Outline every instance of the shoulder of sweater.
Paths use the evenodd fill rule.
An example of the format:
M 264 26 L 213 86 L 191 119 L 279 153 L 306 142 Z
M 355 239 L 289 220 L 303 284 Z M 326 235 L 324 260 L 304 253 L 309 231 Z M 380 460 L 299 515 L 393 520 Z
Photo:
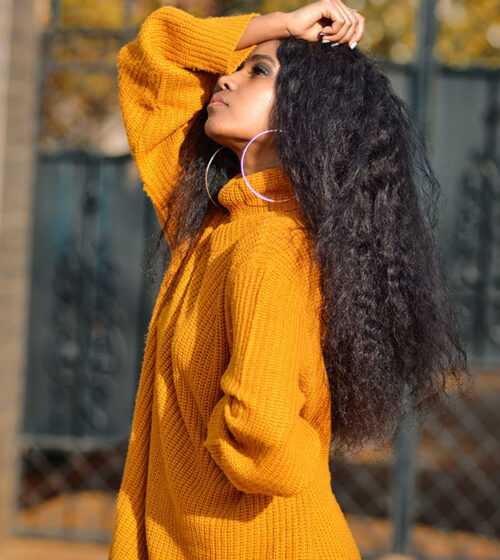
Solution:
M 229 284 L 236 286 L 240 285 L 246 286 L 251 278 L 256 276 L 263 278 L 264 273 L 276 290 L 281 289 L 289 290 L 294 286 L 301 291 L 306 299 L 309 312 L 311 317 L 319 317 L 323 303 L 321 287 L 321 268 L 314 256 L 314 244 L 311 236 L 301 220 L 290 216 L 266 217 L 261 221 L 257 222 L 261 227 L 251 227 L 241 235 L 233 248 L 228 278 Z
M 299 272 L 309 265 L 312 258 L 313 245 L 309 233 L 301 221 L 291 216 L 284 215 L 280 216 L 265 217 L 257 223 L 257 227 L 250 228 L 241 235 L 235 244 L 232 258 L 233 266 L 246 269 L 256 267 L 274 267 L 290 272 Z

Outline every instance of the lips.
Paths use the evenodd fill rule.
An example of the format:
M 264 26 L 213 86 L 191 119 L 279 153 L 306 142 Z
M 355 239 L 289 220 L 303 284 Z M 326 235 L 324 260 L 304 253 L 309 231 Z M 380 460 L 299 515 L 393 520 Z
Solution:
M 227 106 L 228 104 L 225 100 L 221 94 L 217 93 L 212 96 L 209 104 L 211 105 L 214 104 L 223 104 Z

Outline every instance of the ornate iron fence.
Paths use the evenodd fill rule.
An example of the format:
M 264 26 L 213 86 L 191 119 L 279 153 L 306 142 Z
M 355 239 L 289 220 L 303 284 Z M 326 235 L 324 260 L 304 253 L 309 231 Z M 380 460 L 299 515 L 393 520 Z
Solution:
M 39 154 L 33 245 L 31 310 L 21 455 L 20 501 L 22 526 L 31 533 L 70 534 L 76 526 L 83 530 L 83 534 L 106 539 L 109 532 L 109 521 L 91 530 L 74 520 L 66 527 L 64 519 L 69 511 L 80 512 L 93 511 L 101 501 L 105 512 L 119 486 L 149 319 L 154 296 L 142 272 L 144 250 L 156 218 L 142 190 L 137 171 L 130 156 L 106 157 L 85 152 Z M 91 526 L 100 517 L 90 515 Z

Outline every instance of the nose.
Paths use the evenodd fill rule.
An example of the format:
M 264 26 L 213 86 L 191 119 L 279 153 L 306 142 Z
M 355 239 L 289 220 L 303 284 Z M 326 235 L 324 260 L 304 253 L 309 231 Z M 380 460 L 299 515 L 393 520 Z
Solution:
M 229 75 L 225 74 L 220 76 L 217 80 L 216 85 L 216 91 L 223 90 L 235 90 L 237 87 L 237 82 L 236 78 L 233 73 Z

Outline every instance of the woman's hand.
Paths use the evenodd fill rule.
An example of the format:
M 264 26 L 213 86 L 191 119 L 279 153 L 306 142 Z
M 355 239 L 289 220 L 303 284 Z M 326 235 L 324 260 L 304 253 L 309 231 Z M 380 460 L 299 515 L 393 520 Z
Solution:
M 339 43 L 348 42 L 352 49 L 360 40 L 364 34 L 365 24 L 365 18 L 358 13 L 347 12 L 348 8 L 339 0 L 318 0 L 291 12 L 273 12 L 252 18 L 238 44 L 236 50 L 242 49 L 265 41 L 289 36 L 293 36 L 310 41 L 327 40 Z
M 358 13 L 348 12 L 349 8 L 339 0 L 318 0 L 292 12 L 282 13 L 283 21 L 288 34 L 305 40 L 314 41 L 321 39 L 339 43 L 348 42 L 351 48 L 360 41 L 364 33 L 365 25 L 365 18 Z M 321 38 L 320 33 L 324 34 Z

